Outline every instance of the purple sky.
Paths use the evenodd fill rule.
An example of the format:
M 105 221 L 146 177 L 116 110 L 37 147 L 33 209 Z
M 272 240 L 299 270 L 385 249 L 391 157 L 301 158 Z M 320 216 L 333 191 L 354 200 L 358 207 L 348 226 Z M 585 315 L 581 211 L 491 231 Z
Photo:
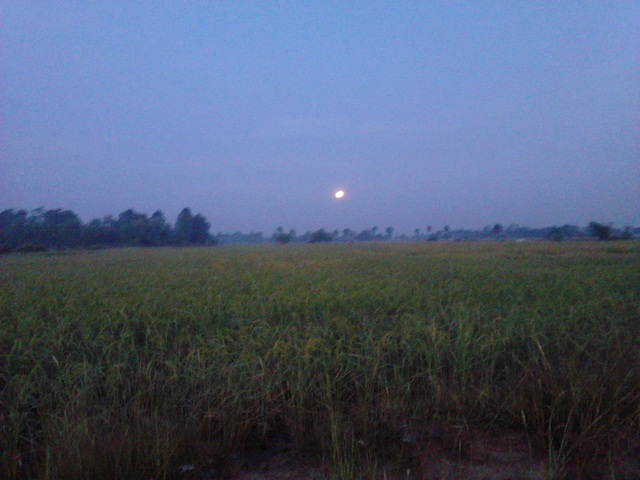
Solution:
M 397 234 L 425 227 L 479 228 L 496 223 L 538 226 L 595 221 L 640 226 L 640 3 L 619 1 L 478 1 L 471 2 L 357 1 L 189 1 L 13 1 L 0 5 L 0 208 L 69 208 L 86 220 L 132 209 L 150 214 L 161 208 L 171 222 L 185 205 L 207 216 L 214 231 L 262 231 L 269 235 L 279 224 L 288 229 L 395 227 Z M 347 192 L 339 202 L 332 194 L 339 187 Z

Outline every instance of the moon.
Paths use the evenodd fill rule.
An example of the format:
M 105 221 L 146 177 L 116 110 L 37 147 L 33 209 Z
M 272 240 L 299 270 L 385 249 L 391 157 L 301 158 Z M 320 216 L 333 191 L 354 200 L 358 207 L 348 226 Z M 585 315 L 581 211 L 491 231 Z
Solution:
M 345 196 L 345 192 L 342 190 L 337 190 L 334 195 L 336 199 L 340 199 L 344 197 Z

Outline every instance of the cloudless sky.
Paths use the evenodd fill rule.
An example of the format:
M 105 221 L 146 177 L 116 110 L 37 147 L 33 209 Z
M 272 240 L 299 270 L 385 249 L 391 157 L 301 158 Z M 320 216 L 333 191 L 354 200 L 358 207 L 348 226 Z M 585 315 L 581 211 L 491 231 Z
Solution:
M 12 1 L 0 4 L 0 208 L 63 208 L 75 210 L 85 221 L 131 208 L 150 214 L 161 208 L 172 223 L 183 206 L 207 216 L 214 231 L 261 231 L 270 235 L 278 225 L 299 230 L 394 227 L 397 233 L 425 227 L 479 228 L 496 223 L 536 226 L 614 222 L 618 226 L 640 223 L 640 2 L 564 1 L 205 1 Z M 347 193 L 341 201 L 332 197 L 339 187 Z

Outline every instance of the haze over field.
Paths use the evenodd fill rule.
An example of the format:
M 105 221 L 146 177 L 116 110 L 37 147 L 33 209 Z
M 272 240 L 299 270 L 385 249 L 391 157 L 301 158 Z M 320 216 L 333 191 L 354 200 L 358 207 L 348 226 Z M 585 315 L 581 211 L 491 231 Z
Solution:
M 171 219 L 186 205 L 208 217 L 214 231 L 273 231 L 277 225 L 295 229 L 393 227 L 400 234 L 425 225 L 478 228 L 498 222 L 536 226 L 614 222 L 618 226 L 640 224 L 640 3 L 634 2 L 331 2 L 52 2 L 11 1 L 0 6 L 0 208 L 60 207 L 76 211 L 85 221 L 131 208 L 150 214 L 160 208 Z M 335 191 L 344 190 L 344 198 L 335 199 Z

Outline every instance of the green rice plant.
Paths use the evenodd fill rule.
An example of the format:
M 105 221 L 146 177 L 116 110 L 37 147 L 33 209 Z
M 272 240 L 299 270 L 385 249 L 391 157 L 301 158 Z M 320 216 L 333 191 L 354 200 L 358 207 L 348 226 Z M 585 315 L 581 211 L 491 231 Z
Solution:
M 595 243 L 470 244 L 298 245 L 201 249 L 134 249 L 89 251 L 66 255 L 3 255 L 0 262 L 0 476 L 11 478 L 174 478 L 185 464 L 203 470 L 214 464 L 220 472 L 252 442 L 269 451 L 270 443 L 283 441 L 322 454 L 335 478 L 394 474 L 405 478 L 407 468 L 420 475 L 403 438 L 406 425 L 433 423 L 480 428 L 518 428 L 527 430 L 547 454 L 550 477 L 600 475 L 604 464 L 615 474 L 617 459 L 637 444 L 639 391 L 640 250 L 630 244 L 609 252 L 609 246 Z

